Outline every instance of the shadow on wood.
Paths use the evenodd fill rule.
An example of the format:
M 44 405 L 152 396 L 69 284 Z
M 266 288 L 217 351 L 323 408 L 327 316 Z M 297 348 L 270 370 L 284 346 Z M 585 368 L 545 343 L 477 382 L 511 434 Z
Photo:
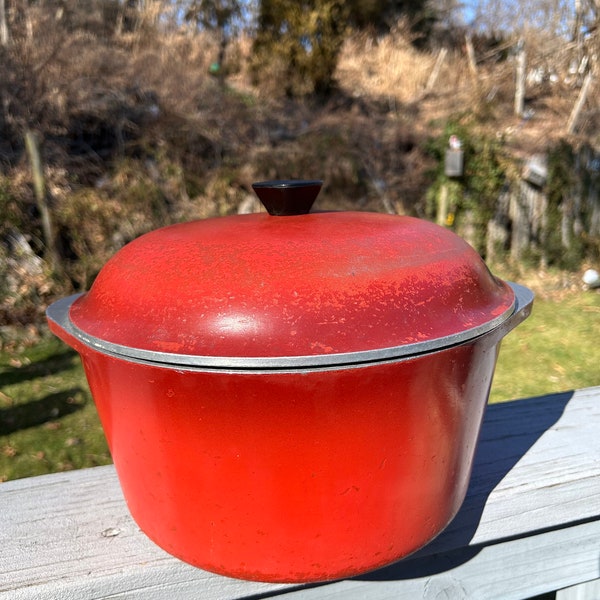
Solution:
M 560 418 L 574 393 L 570 391 L 545 397 L 546 403 L 530 403 L 531 414 L 524 416 L 521 412 L 518 420 L 508 418 L 516 401 L 488 406 L 481 433 L 481 440 L 476 453 L 471 481 L 465 502 L 454 519 L 442 533 L 429 544 L 411 556 L 389 566 L 355 578 L 359 580 L 378 581 L 413 579 L 447 571 L 470 560 L 480 551 L 481 547 L 469 544 L 478 528 L 488 497 L 495 488 L 546 431 L 553 427 Z M 421 560 L 431 556 L 435 560 Z
M 429 544 L 411 556 L 381 569 L 353 578 L 355 582 L 379 582 L 408 580 L 438 576 L 470 561 L 484 548 L 485 544 L 470 544 L 479 526 L 489 495 L 541 437 L 559 421 L 574 393 L 570 391 L 543 397 L 543 402 L 536 402 L 535 398 L 526 405 L 519 400 L 488 406 L 482 427 L 481 438 L 474 461 L 472 477 L 465 502 L 454 519 L 442 533 Z M 280 590 L 251 595 L 244 600 L 264 600 L 282 595 Z M 315 588 L 326 587 L 332 583 L 318 583 L 287 588 L 287 593 Z M 517 404 L 520 410 L 514 411 Z M 517 413 L 519 418 L 512 418 Z

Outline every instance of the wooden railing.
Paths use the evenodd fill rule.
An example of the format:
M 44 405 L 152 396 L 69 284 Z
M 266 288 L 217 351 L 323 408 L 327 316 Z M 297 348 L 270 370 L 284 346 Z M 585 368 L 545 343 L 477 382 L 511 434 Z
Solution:
M 444 532 L 415 555 L 386 568 L 351 579 L 307 586 L 246 582 L 219 576 L 188 566 L 165 553 L 146 538 L 129 516 L 112 466 L 24 479 L 0 484 L 0 597 L 12 600 L 68 599 L 213 600 L 285 597 L 291 600 L 434 599 L 523 599 L 555 590 L 558 600 L 600 600 L 600 387 L 488 406 L 469 490 L 463 508 Z

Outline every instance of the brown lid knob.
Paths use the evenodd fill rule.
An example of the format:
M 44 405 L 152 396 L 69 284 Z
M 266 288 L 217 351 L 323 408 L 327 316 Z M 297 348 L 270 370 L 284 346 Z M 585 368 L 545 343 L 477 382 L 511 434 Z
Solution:
M 252 187 L 269 214 L 275 216 L 287 216 L 308 214 L 321 189 L 323 181 L 317 180 L 272 180 L 253 183 Z

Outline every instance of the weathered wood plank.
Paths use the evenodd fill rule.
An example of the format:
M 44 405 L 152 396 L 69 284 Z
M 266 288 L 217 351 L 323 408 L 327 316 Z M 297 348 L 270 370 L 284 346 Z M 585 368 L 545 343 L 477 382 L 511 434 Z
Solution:
M 460 512 L 444 533 L 425 548 L 424 552 L 438 552 L 463 546 L 492 543 L 504 538 L 530 534 L 540 530 L 598 517 L 600 511 L 600 388 L 589 389 L 489 406 L 487 410 L 467 497 Z
M 128 513 L 113 466 L 109 466 L 14 481 L 0 486 L 0 509 L 3 525 L 0 535 L 0 595 L 7 592 L 11 599 L 72 598 L 79 600 L 112 597 L 156 599 L 163 598 L 170 589 L 176 598 L 197 598 L 200 589 L 203 599 L 241 598 L 253 593 L 275 590 L 283 586 L 244 582 L 213 575 L 185 564 L 172 557 L 153 544 L 139 529 Z
M 583 583 L 567 588 L 556 591 L 556 600 L 598 600 L 600 597 L 600 579 L 596 579 L 596 580 Z
M 445 554 L 418 559 L 402 561 L 395 566 L 372 574 L 319 587 L 283 594 L 285 600 L 413 600 L 463 599 L 482 600 L 520 600 L 554 590 L 558 587 L 599 575 L 598 554 L 600 535 L 600 520 L 589 523 L 481 547 L 466 548 Z
M 129 516 L 112 466 L 0 483 L 0 596 L 18 600 L 45 598 L 120 598 L 154 600 L 165 597 L 214 599 L 257 598 L 273 594 L 310 594 L 306 598 L 363 598 L 442 597 L 446 587 L 451 598 L 516 598 L 562 588 L 599 577 L 600 532 L 600 387 L 490 406 L 486 414 L 471 484 L 464 506 L 446 531 L 412 558 L 362 578 L 300 590 L 296 587 L 237 581 L 195 569 L 166 554 L 144 536 Z M 500 581 L 507 578 L 519 595 L 505 595 Z

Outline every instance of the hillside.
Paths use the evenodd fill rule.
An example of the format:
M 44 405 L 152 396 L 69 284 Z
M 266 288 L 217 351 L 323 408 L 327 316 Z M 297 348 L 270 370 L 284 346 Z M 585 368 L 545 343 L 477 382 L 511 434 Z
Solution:
M 66 24 L 40 6 L 29 22 L 28 31 L 0 51 L 0 214 L 0 324 L 21 324 L 39 321 L 46 304 L 55 296 L 88 288 L 100 268 L 119 247 L 142 233 L 169 223 L 259 209 L 250 189 L 252 181 L 277 178 L 321 178 L 326 182 L 317 207 L 396 212 L 431 218 L 428 193 L 439 174 L 440 165 L 430 144 L 445 144 L 444 133 L 451 122 L 479 140 L 496 143 L 505 169 L 519 173 L 526 160 L 565 139 L 574 148 L 595 142 L 597 109 L 590 92 L 574 133 L 567 135 L 567 123 L 585 77 L 569 72 L 570 56 L 561 49 L 549 54 L 547 41 L 532 39 L 527 46 L 528 77 L 523 118 L 514 114 L 516 60 L 509 40 L 500 44 L 474 43 L 475 63 L 469 62 L 464 36 L 431 50 L 416 50 L 402 26 L 380 39 L 357 34 L 346 41 L 336 71 L 337 90 L 325 101 L 310 97 L 290 99 L 280 92 L 281 73 L 266 74 L 260 87 L 253 84 L 248 65 L 250 41 L 242 36 L 229 46 L 226 76 L 215 78 L 210 69 L 219 51 L 216 39 L 181 28 L 140 27 L 136 32 L 106 31 L 93 19 L 83 25 Z M 36 194 L 29 155 L 25 143 L 28 131 L 39 143 L 44 181 L 43 199 Z M 49 206 L 50 236 L 44 227 L 43 204 Z M 436 63 L 440 71 L 433 81 Z

